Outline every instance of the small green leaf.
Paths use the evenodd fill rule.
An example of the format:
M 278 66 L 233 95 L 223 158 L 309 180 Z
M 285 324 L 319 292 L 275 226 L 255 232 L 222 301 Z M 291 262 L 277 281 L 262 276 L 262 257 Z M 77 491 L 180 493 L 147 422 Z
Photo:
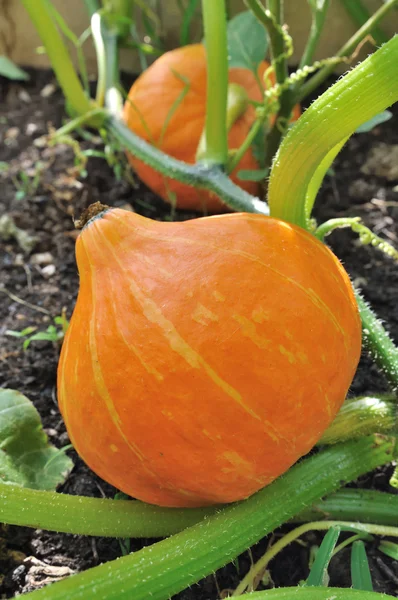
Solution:
M 72 461 L 60 450 L 49 444 L 47 436 L 43 430 L 39 414 L 29 399 L 17 391 L 10 389 L 0 388 L 0 481 L 4 483 L 13 484 L 34 489 L 53 490 L 64 481 L 73 466 Z
M 10 59 L 3 55 L 0 55 L 0 76 L 2 76 L 12 80 L 21 80 L 25 81 L 30 79 L 29 75 L 12 62 Z
M 318 551 L 309 575 L 304 585 L 305 586 L 328 586 L 328 575 L 327 570 L 336 544 L 340 533 L 340 527 L 336 526 L 335 527 L 331 527 L 325 536 Z
M 395 560 L 398 560 L 398 544 L 394 543 L 395 542 L 388 541 L 382 540 L 384 541 L 381 541 L 378 547 L 379 550 L 386 555 Z
M 365 591 L 373 591 L 372 581 L 368 562 L 364 542 L 360 540 L 353 543 L 351 555 L 351 566 L 352 588 Z
M 378 125 L 391 119 L 393 115 L 391 111 L 386 110 L 374 116 L 373 118 L 359 126 L 354 133 L 365 133 L 370 131 Z
M 257 170 L 240 170 L 237 175 L 240 180 L 245 181 L 253 181 L 257 182 L 262 181 L 267 177 L 269 173 L 269 169 L 259 169 Z
M 256 73 L 259 63 L 265 58 L 268 46 L 268 39 L 266 30 L 251 11 L 245 11 L 232 18 L 228 23 L 227 35 L 228 37 L 228 45 L 229 67 L 237 67 L 246 68 Z
M 18 338 L 24 337 L 34 332 L 37 328 L 33 326 L 29 326 L 20 331 L 8 330 L 6 330 L 5 335 Z

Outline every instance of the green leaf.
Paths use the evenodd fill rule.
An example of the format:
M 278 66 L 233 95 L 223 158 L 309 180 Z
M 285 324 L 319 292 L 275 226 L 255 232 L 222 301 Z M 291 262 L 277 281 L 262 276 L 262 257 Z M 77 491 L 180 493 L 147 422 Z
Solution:
M 360 540 L 353 543 L 351 555 L 351 567 L 352 587 L 355 589 L 367 591 L 373 591 L 372 581 L 367 557 L 364 542 Z
M 251 11 L 245 11 L 232 18 L 228 23 L 227 31 L 229 67 L 237 67 L 246 68 L 252 71 L 256 74 L 258 65 L 265 57 L 268 46 L 268 39 L 266 30 Z
M 381 541 L 378 547 L 379 551 L 380 551 L 391 558 L 395 560 L 398 560 L 398 544 L 394 543 L 395 542 L 388 541 L 382 540 L 384 541 Z
M 26 336 L 34 332 L 37 328 L 33 326 L 30 326 L 20 331 L 8 330 L 6 330 L 5 335 L 12 337 L 21 338 Z
M 328 582 L 328 575 L 327 570 L 336 544 L 340 533 L 340 527 L 337 526 L 331 527 L 325 536 L 318 551 L 309 575 L 304 585 L 307 586 L 327 586 Z
M 10 59 L 3 55 L 0 55 L 0 76 L 2 76 L 12 80 L 21 80 L 26 81 L 30 79 L 30 76 L 11 61 Z
M 391 111 L 386 110 L 376 115 L 372 118 L 358 127 L 354 133 L 365 133 L 370 131 L 378 125 L 387 121 L 391 119 L 393 115 Z
M 0 388 L 0 481 L 34 489 L 47 490 L 54 490 L 59 484 L 63 482 L 73 466 L 72 461 L 60 450 L 49 444 L 47 436 L 43 430 L 39 414 L 29 399 L 17 391 L 10 389 Z
M 253 181 L 258 182 L 263 180 L 267 177 L 269 173 L 269 169 L 259 169 L 257 170 L 240 170 L 237 175 L 240 180 L 245 181 Z

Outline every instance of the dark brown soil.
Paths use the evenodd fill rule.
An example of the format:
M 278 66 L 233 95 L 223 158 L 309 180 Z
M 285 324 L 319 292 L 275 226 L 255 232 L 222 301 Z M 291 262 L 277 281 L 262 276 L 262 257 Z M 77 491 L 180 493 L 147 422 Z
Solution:
M 44 330 L 64 309 L 70 318 L 78 288 L 78 278 L 74 255 L 75 234 L 72 218 L 94 201 L 132 209 L 149 217 L 186 219 L 196 215 L 184 213 L 171 214 L 171 209 L 131 177 L 117 180 L 113 171 L 102 158 L 88 158 L 87 175 L 79 174 L 72 147 L 63 144 L 51 148 L 36 141 L 52 127 L 59 127 L 63 120 L 64 110 L 61 96 L 47 72 L 34 72 L 30 83 L 21 85 L 0 80 L 0 114 L 1 168 L 0 218 L 5 215 L 13 219 L 16 226 L 33 238 L 31 251 L 25 252 L 16 239 L 0 240 L 0 386 L 17 389 L 28 396 L 38 409 L 51 442 L 60 447 L 69 442 L 56 402 L 56 370 L 59 348 L 50 342 L 34 342 L 23 352 L 21 340 L 6 335 L 7 330 L 21 330 L 29 325 Z M 319 220 L 340 216 L 359 216 L 377 233 L 397 246 L 398 220 L 398 175 L 384 166 L 379 156 L 372 171 L 364 174 L 361 170 L 374 148 L 385 142 L 384 159 L 388 160 L 392 144 L 398 144 L 398 113 L 395 118 L 367 134 L 354 136 L 334 164 L 335 176 L 327 178 L 315 213 Z M 5 527 L 0 532 L 0 596 L 7 599 L 41 584 L 28 576 L 31 563 L 23 563 L 24 557 L 33 557 L 56 567 L 68 567 L 73 571 L 80 571 L 122 555 L 119 540 L 75 536 L 14 527 Z M 328 241 L 389 329 L 393 338 L 398 340 L 398 271 L 395 263 L 371 247 L 358 245 L 356 236 L 347 230 L 341 230 L 331 235 Z M 307 576 L 309 548 L 322 540 L 317 534 L 306 535 L 307 547 L 296 545 L 281 553 L 271 565 L 271 577 L 276 586 L 294 585 Z M 244 553 L 234 565 L 230 565 L 177 596 L 182 600 L 216 600 L 221 590 L 234 589 L 250 564 L 249 553 Z M 60 491 L 71 494 L 114 497 L 116 490 L 95 476 L 71 450 L 75 467 Z M 376 590 L 398 596 L 398 564 L 378 552 L 376 542 L 367 546 Z M 385 380 L 368 358 L 364 356 L 352 387 L 352 394 L 382 391 L 388 389 Z M 331 563 L 331 585 L 349 587 L 349 553 L 342 553 Z M 361 485 L 394 492 L 387 482 L 391 469 L 382 469 L 362 479 Z M 94 140 L 81 141 L 80 148 L 102 150 L 101 142 Z M 264 540 L 252 550 L 254 560 L 264 552 L 268 540 Z M 131 540 L 131 550 L 140 548 L 147 541 Z M 28 175 L 29 185 L 21 185 L 21 171 Z

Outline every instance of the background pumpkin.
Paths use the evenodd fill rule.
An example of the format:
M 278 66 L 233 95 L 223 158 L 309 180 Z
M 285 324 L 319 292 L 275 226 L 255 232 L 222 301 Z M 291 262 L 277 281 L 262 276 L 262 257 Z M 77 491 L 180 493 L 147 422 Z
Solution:
M 78 299 L 62 349 L 58 375 L 58 401 L 72 442 L 80 455 L 98 475 L 130 495 L 144 501 L 165 506 L 198 506 L 229 502 L 245 498 L 272 481 L 312 448 L 339 410 L 355 372 L 361 350 L 361 325 L 349 277 L 333 253 L 313 236 L 299 228 L 273 218 L 237 213 L 180 222 L 157 222 L 120 209 L 111 209 L 90 220 L 77 239 L 76 252 L 80 278 Z
M 195 163 L 195 156 L 205 122 L 206 104 L 206 58 L 205 49 L 202 44 L 193 44 L 165 53 L 140 75 L 131 88 L 124 107 L 124 118 L 130 129 L 142 138 L 152 143 L 169 155 L 190 164 Z M 188 186 L 161 175 L 130 154 L 128 158 L 141 180 L 164 200 L 171 202 L 175 199 L 176 206 L 184 209 L 205 211 L 212 213 L 229 210 L 214 194 Z M 238 84 L 245 88 L 250 99 L 258 102 L 262 102 L 262 91 L 253 73 L 247 69 L 232 67 L 229 71 L 229 82 Z M 255 119 L 255 111 L 253 106 L 249 105 L 246 111 L 235 123 L 229 132 L 228 141 L 229 148 L 237 148 L 243 143 Z M 231 175 L 232 181 L 254 196 L 260 195 L 260 186 L 258 182 L 242 181 L 236 176 L 239 170 L 258 170 L 258 164 L 250 148 Z M 258 72 L 259 80 L 263 82 L 263 76 L 269 64 L 264 61 L 259 65 Z M 297 119 L 300 113 L 298 105 L 294 112 L 293 118 Z

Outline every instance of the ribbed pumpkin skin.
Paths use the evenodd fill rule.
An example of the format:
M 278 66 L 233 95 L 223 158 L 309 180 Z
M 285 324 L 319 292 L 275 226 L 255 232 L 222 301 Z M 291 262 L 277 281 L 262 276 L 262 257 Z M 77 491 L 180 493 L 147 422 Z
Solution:
M 81 281 L 78 299 L 62 349 L 58 375 L 58 400 L 72 443 L 88 465 L 104 479 L 131 496 L 147 502 L 165 506 L 202 506 L 244 499 L 272 481 L 312 448 L 338 412 L 354 375 L 361 350 L 361 326 L 350 281 L 339 261 L 328 248 L 302 229 L 265 216 L 236 213 L 181 222 L 156 222 L 120 209 L 110 209 L 88 223 L 77 239 L 76 254 Z
M 193 44 L 165 53 L 138 78 L 131 88 L 124 109 L 124 119 L 131 130 L 142 138 L 154 144 L 167 154 L 187 163 L 194 164 L 197 148 L 205 123 L 207 78 L 205 47 L 201 44 Z M 128 158 L 141 180 L 151 189 L 166 201 L 171 202 L 174 193 L 176 206 L 184 209 L 204 211 L 211 213 L 224 212 L 229 209 L 214 195 L 204 190 L 199 190 L 163 176 L 128 153 Z M 238 148 L 243 143 L 255 119 L 255 110 L 250 104 L 245 113 L 235 123 L 230 130 L 228 140 L 229 148 Z M 232 68 L 229 72 L 229 82 L 239 84 L 246 89 L 249 98 L 258 102 L 262 102 L 262 93 L 252 72 L 242 68 Z M 232 181 L 256 197 L 260 192 L 259 183 L 237 179 L 237 173 L 241 170 L 258 170 L 258 164 L 250 148 L 231 175 Z M 264 62 L 259 66 L 258 74 L 261 82 L 268 63 Z M 190 82 L 189 90 L 177 106 L 178 100 L 186 87 L 186 81 Z M 298 106 L 294 114 L 295 119 L 300 115 Z

